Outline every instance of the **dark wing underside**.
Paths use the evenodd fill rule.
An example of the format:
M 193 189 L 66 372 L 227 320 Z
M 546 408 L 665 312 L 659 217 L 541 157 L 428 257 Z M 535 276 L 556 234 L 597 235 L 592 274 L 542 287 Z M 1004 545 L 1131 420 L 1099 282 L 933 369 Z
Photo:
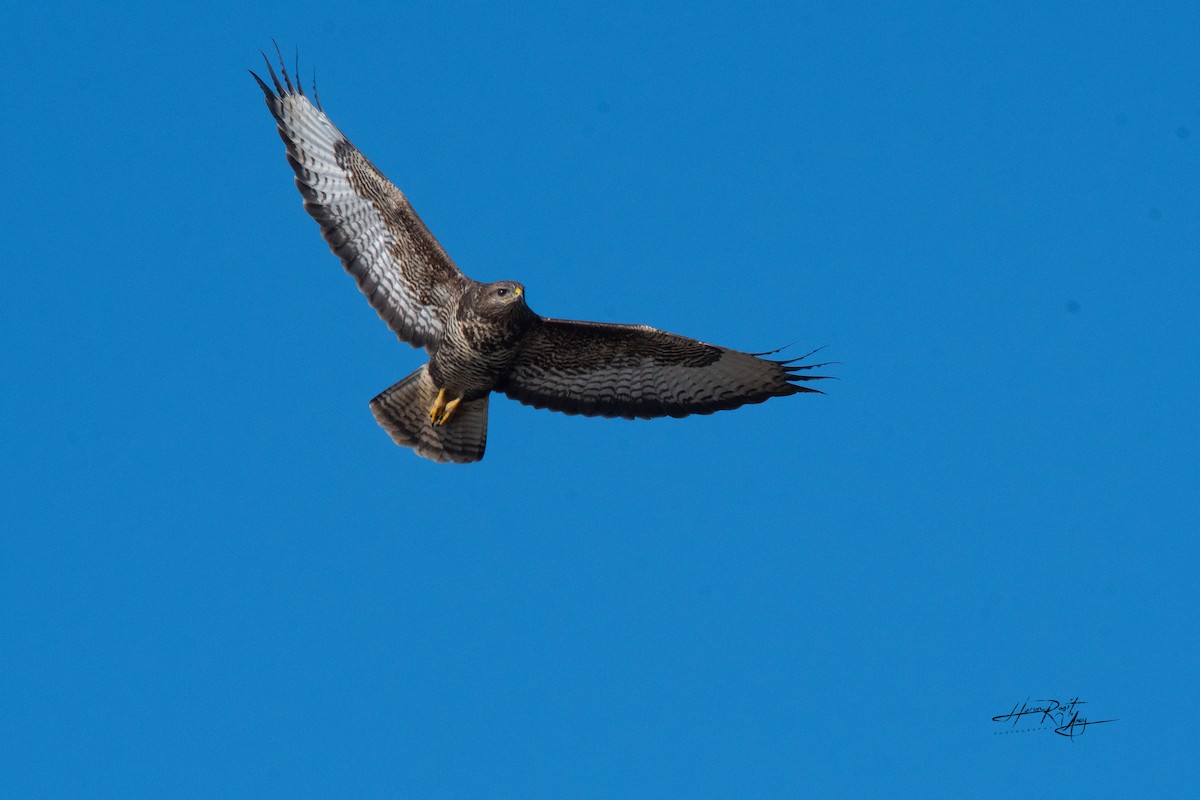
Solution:
M 294 86 L 281 61 L 282 84 L 268 60 L 267 66 L 274 89 L 254 74 L 266 97 L 267 106 L 275 118 L 307 212 L 320 224 L 322 234 L 379 315 L 401 340 L 433 350 L 456 300 L 468 282 L 417 215 L 402 192 L 382 175 L 307 97 L 298 84 Z
M 707 414 L 794 393 L 819 391 L 799 384 L 826 377 L 802 373 L 822 364 L 798 365 L 797 360 L 777 361 L 701 342 L 648 327 L 546 319 L 530 332 L 511 368 L 495 389 L 525 404 L 571 414 L 628 418 L 681 417 L 693 414 Z

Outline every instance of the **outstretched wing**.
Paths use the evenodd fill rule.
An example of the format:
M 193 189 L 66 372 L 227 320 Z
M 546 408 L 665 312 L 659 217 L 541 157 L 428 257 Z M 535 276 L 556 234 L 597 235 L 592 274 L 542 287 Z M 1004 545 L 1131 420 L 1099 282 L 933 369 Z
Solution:
M 267 106 L 276 120 L 306 211 L 320 224 L 322 235 L 382 319 L 404 341 L 433 350 L 458 296 L 469 283 L 417 215 L 404 195 L 338 130 L 320 108 L 311 103 L 298 83 L 294 85 L 281 61 L 282 84 L 268 60 L 267 66 L 274 89 L 252 72 L 266 96 Z
M 802 373 L 824 364 L 798 365 L 799 359 L 777 361 L 705 343 L 645 326 L 623 325 L 551 319 L 545 319 L 529 333 L 508 373 L 495 389 L 527 405 L 573 414 L 628 418 L 681 417 L 693 414 L 707 414 L 790 394 L 819 391 L 799 384 L 827 377 Z

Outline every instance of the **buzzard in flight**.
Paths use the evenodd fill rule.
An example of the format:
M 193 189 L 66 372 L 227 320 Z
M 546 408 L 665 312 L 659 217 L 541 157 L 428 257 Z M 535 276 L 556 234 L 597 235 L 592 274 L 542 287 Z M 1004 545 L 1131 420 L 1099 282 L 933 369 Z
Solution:
M 371 412 L 396 443 L 434 461 L 473 462 L 484 457 L 489 397 L 494 390 L 528 405 L 566 413 L 631 419 L 706 414 L 784 395 L 817 391 L 800 383 L 825 377 L 805 372 L 822 365 L 773 360 L 687 338 L 642 325 L 626 325 L 553 319 L 539 316 L 527 306 L 523 284 L 511 281 L 479 283 L 461 273 L 399 190 L 344 136 L 289 76 L 281 58 L 279 76 L 266 58 L 271 85 L 252 72 L 274 117 L 307 212 L 319 223 L 324 238 L 382 319 L 401 340 L 427 350 L 430 361 L 371 401 Z

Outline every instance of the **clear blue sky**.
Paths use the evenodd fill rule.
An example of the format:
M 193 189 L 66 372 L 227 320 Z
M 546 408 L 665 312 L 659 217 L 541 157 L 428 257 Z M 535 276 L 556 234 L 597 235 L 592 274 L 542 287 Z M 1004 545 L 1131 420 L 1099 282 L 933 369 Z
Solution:
M 883 4 L 644 4 L 222 3 L 189 7 L 24 4 L 7 10 L 0 41 L 5 203 L 0 415 L 0 794 L 9 797 L 515 797 L 1079 796 L 1197 796 L 1200 481 L 1200 8 L 1195 3 Z M 493 400 L 488 457 L 474 467 L 437 466 L 393 445 L 369 415 L 367 400 L 423 362 L 378 321 L 303 212 L 273 124 L 250 75 L 274 36 L 300 63 L 336 124 L 402 188 L 460 266 L 474 278 L 524 281 L 532 308 L 546 315 L 649 324 L 741 349 L 814 348 L 840 363 L 827 391 L 708 417 L 636 423 L 572 418 Z M 1043 729 L 1007 735 L 991 718 L 1026 700 L 1077 698 L 1090 719 L 1116 719 L 1072 741 Z

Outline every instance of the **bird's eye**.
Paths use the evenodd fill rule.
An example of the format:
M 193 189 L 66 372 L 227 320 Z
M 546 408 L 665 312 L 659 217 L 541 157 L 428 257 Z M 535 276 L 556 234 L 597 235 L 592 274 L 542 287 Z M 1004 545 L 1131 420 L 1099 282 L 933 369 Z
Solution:
M 497 291 L 498 296 L 503 297 L 507 295 L 508 291 L 506 288 L 499 288 Z

